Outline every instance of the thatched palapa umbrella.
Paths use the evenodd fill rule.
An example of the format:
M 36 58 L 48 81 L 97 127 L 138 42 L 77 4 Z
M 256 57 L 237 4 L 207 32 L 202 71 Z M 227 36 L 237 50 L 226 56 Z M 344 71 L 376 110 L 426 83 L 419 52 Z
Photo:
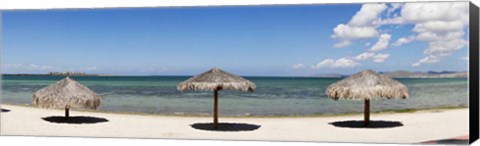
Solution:
M 65 117 L 68 118 L 69 116 L 69 108 L 76 109 L 97 109 L 100 104 L 100 98 L 98 95 L 88 88 L 74 80 L 68 77 L 67 77 L 53 84 L 39 90 L 33 94 L 32 101 L 33 105 L 43 108 L 65 109 Z
M 408 90 L 406 86 L 399 82 L 384 75 L 379 74 L 371 70 L 364 70 L 349 77 L 332 84 L 327 87 L 326 92 L 327 96 L 335 100 L 342 99 L 361 100 L 365 100 L 364 119 L 364 125 L 365 127 L 369 125 L 370 111 L 370 100 L 375 99 L 387 98 L 388 99 L 393 99 L 397 98 L 404 99 L 408 98 Z
M 255 91 L 256 87 L 254 83 L 239 76 L 234 75 L 219 69 L 220 68 L 212 68 L 212 69 L 203 73 L 193 77 L 181 83 L 177 86 L 177 90 L 181 91 L 190 90 L 199 90 L 214 91 L 214 128 L 218 130 L 218 91 L 223 90 L 236 90 L 246 92 L 251 92 Z

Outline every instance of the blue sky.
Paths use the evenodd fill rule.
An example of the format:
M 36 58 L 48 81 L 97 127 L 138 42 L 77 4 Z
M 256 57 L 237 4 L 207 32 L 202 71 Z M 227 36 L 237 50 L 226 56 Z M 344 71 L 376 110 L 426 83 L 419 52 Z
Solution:
M 328 5 L 253 6 L 217 7 L 140 8 L 128 9 L 35 10 L 15 11 L 2 11 L 3 34 L 2 67 L 4 73 L 46 73 L 52 71 L 81 71 L 89 73 L 133 75 L 195 75 L 216 66 L 238 75 L 269 76 L 307 76 L 316 74 L 331 73 L 350 74 L 365 69 L 372 69 L 380 71 L 407 70 L 414 71 L 442 70 L 464 71 L 468 69 L 468 47 L 464 41 L 468 41 L 468 25 L 457 16 L 447 19 L 435 17 L 436 13 L 420 18 L 409 16 L 412 10 L 408 4 L 378 4 L 372 5 L 352 4 Z M 442 3 L 436 9 L 453 12 L 451 9 L 459 9 Z M 402 36 L 405 43 L 397 43 Z M 457 15 L 466 15 L 460 10 Z M 465 4 L 460 3 L 459 8 Z

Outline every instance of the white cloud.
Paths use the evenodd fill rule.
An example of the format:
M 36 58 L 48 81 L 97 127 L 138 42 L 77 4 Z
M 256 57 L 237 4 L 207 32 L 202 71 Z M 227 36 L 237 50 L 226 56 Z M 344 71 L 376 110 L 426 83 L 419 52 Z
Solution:
M 332 38 L 338 40 L 334 47 L 339 48 L 350 46 L 356 39 L 368 39 L 378 37 L 378 41 L 369 48 L 369 52 L 362 53 L 355 57 L 351 62 L 366 60 L 372 58 L 375 63 L 381 63 L 390 57 L 390 54 L 377 54 L 373 57 L 371 53 L 383 50 L 388 48 L 392 35 L 386 33 L 379 35 L 380 32 L 390 32 L 387 30 L 381 30 L 383 25 L 396 25 L 397 27 L 403 25 L 414 25 L 411 31 L 415 34 L 400 38 L 391 45 L 395 46 L 399 46 L 416 41 L 424 42 L 428 45 L 423 52 L 425 56 L 412 64 L 412 66 L 419 66 L 423 64 L 436 63 L 441 61 L 443 57 L 449 56 L 454 52 L 468 46 L 468 40 L 465 39 L 465 29 L 468 25 L 469 21 L 469 6 L 468 2 L 431 2 L 427 3 L 404 3 L 378 4 L 364 4 L 360 10 L 345 24 L 338 24 L 333 30 Z M 315 66 L 326 66 L 325 64 L 333 65 L 337 60 L 330 59 L 323 61 Z M 371 46 L 367 42 L 364 46 Z
M 336 48 L 341 48 L 351 45 L 351 42 L 348 40 L 344 40 L 335 44 L 334 45 L 333 47 Z
M 431 55 L 441 56 L 445 56 L 449 55 L 455 51 L 460 49 L 467 45 L 468 43 L 468 41 L 461 39 L 452 39 L 454 40 L 444 41 L 433 41 L 429 42 L 429 48 L 424 51 L 424 54 Z
M 383 12 L 386 8 L 387 10 L 387 5 L 382 3 L 369 3 L 367 4 L 363 4 L 361 8 L 351 19 L 348 24 L 351 26 L 366 26 L 371 25 L 371 24 L 373 21 L 378 19 L 382 11 Z
M 372 58 L 375 54 L 376 53 L 369 52 L 365 52 L 361 54 L 360 54 L 355 57 L 355 59 L 361 61 L 366 60 Z
M 428 21 L 423 23 L 419 23 L 414 26 L 413 31 L 421 33 L 424 32 L 437 32 L 435 33 L 448 32 L 453 31 L 462 30 L 465 24 L 460 20 L 452 21 L 445 21 L 431 20 L 433 21 Z
M 440 57 L 434 55 L 431 55 L 427 56 L 421 59 L 417 62 L 411 65 L 414 66 L 420 66 L 421 64 L 430 63 L 435 63 L 440 61 Z
M 371 38 L 377 36 L 378 34 L 377 30 L 373 27 L 369 26 L 360 26 L 354 27 L 347 25 L 343 24 L 339 24 L 333 29 L 334 33 L 332 36 L 332 38 L 339 39 L 343 41 L 348 40 L 363 39 L 367 38 Z
M 441 61 L 440 60 L 440 58 L 436 56 L 430 55 L 431 56 L 427 56 L 427 57 L 423 58 L 418 62 L 420 63 L 433 63 Z
M 468 41 L 463 38 L 465 27 L 468 26 L 469 20 L 469 7 L 468 2 L 434 2 L 430 3 L 406 3 L 403 7 L 402 5 L 400 16 L 394 18 L 383 20 L 378 24 L 414 24 L 412 31 L 417 33 L 415 39 L 401 38 L 394 43 L 394 46 L 398 46 L 416 40 L 426 42 L 429 46 L 424 50 L 425 57 L 412 64 L 412 66 L 419 66 L 426 63 L 436 63 L 441 61 L 442 57 L 448 56 L 466 46 Z
M 327 68 L 349 68 L 354 67 L 360 65 L 357 61 L 356 63 L 353 59 L 345 58 L 346 57 L 335 60 L 331 59 L 326 59 L 322 61 L 315 65 L 314 65 L 310 67 L 314 69 Z
M 386 61 L 390 56 L 390 54 L 386 53 L 379 53 L 369 52 L 365 52 L 363 53 L 362 53 L 358 55 L 354 58 L 357 61 L 362 61 L 370 59 L 373 59 L 373 62 L 378 63 L 382 63 Z
M 378 36 L 378 32 L 376 29 L 377 26 L 372 22 L 378 21 L 381 13 L 387 8 L 387 4 L 377 3 L 371 3 L 367 4 L 363 4 L 360 10 L 351 18 L 347 24 L 338 24 L 333 30 L 334 34 L 331 37 L 340 41 L 333 46 L 336 48 L 340 48 L 345 47 L 350 45 L 352 40 L 361 39 L 372 38 Z
M 429 42 L 434 41 L 445 41 L 458 39 L 462 39 L 462 35 L 463 37 L 465 33 L 463 30 L 457 30 L 459 31 L 454 31 L 443 33 L 429 32 L 425 32 L 419 33 L 416 37 L 417 40 Z
M 464 39 L 463 38 L 464 33 L 462 29 L 461 31 L 453 31 L 445 33 L 427 32 L 421 33 L 417 36 L 417 40 L 420 40 L 425 41 L 428 43 L 428 47 L 423 53 L 428 56 L 421 59 L 417 62 L 418 66 L 422 64 L 429 63 L 436 63 L 440 61 L 442 57 L 445 57 L 450 55 L 454 52 L 463 48 L 468 45 L 468 41 Z
M 420 60 L 419 63 L 433 63 L 441 61 L 440 60 L 440 58 L 436 56 L 431 55 L 429 56 L 428 56 Z
M 399 38 L 397 41 L 392 44 L 392 45 L 397 47 L 402 45 L 407 44 L 415 40 L 415 36 L 411 35 L 413 36 Z
M 427 3 L 406 3 L 403 7 L 401 13 L 401 18 L 406 22 L 420 23 L 434 21 L 443 21 L 448 22 L 460 20 L 464 23 L 468 23 L 469 15 L 468 16 L 469 11 L 469 7 L 468 2 L 431 2 Z
M 391 54 L 378 54 L 373 57 L 374 58 L 374 62 L 377 63 L 382 63 L 391 56 L 389 55 Z
M 384 34 L 380 35 L 379 39 L 376 44 L 373 45 L 370 49 L 370 51 L 379 51 L 387 48 L 389 44 L 390 38 L 391 40 L 391 35 L 389 34 Z
M 291 67 L 295 69 L 300 69 L 305 68 L 305 65 L 301 63 L 297 64 L 296 64 Z
M 462 60 L 469 61 L 469 56 L 466 56 L 461 58 Z

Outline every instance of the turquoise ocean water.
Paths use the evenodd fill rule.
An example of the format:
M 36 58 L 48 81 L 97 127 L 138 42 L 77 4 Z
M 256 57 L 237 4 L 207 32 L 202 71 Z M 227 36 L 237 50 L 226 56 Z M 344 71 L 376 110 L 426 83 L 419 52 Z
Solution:
M 251 93 L 232 91 L 220 91 L 219 110 L 221 116 L 290 116 L 327 115 L 363 112 L 363 102 L 359 101 L 341 100 L 336 101 L 328 98 L 324 93 L 327 86 L 341 79 L 338 78 L 281 77 L 280 77 L 245 77 L 256 84 L 257 90 Z M 212 115 L 213 93 L 206 91 L 194 91 L 180 92 L 176 90 L 177 84 L 189 78 L 189 76 L 92 76 L 90 77 L 71 77 L 90 88 L 102 97 L 100 111 L 119 112 L 135 112 L 155 114 L 194 115 Z M 411 109 L 423 109 L 441 107 L 447 107 L 468 106 L 468 78 L 421 79 L 401 78 L 397 80 L 408 86 L 410 98 L 403 100 L 376 100 L 371 103 L 371 111 L 377 111 Z M 63 78 L 56 76 L 3 76 L 1 99 L 3 103 L 12 104 L 31 105 L 32 93 Z

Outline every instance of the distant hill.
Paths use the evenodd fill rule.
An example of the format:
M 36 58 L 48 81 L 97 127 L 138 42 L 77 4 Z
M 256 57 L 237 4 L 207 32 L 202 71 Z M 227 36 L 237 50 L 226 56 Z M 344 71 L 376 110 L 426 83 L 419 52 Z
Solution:
M 395 78 L 464 78 L 468 77 L 468 73 L 467 71 L 461 72 L 447 71 L 437 72 L 433 71 L 423 72 L 418 72 L 400 71 L 394 71 L 392 72 L 382 72 L 384 75 Z
M 429 74 L 445 74 L 456 73 L 458 72 L 450 71 L 444 71 L 438 72 L 432 71 L 428 71 Z
M 466 71 L 461 72 L 449 71 L 443 71 L 439 72 L 435 71 L 421 72 L 414 72 L 401 70 L 399 71 L 384 72 L 380 71 L 379 73 L 394 78 L 464 78 L 468 77 L 468 72 Z M 317 74 L 313 76 L 316 77 L 323 77 L 338 78 L 347 77 L 351 75 L 346 75 L 331 73 L 329 74 Z

